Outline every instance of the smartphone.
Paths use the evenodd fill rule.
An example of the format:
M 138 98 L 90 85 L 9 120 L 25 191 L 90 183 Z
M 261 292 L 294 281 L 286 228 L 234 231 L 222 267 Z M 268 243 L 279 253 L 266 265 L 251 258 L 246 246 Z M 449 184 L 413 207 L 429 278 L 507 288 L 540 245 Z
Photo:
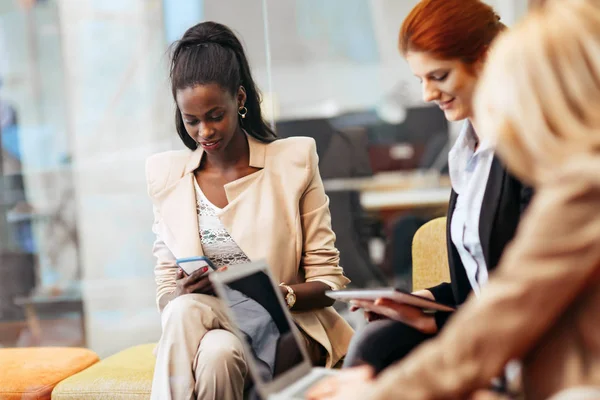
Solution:
M 176 260 L 177 265 L 182 269 L 187 276 L 204 267 L 208 266 L 209 268 L 205 275 L 217 269 L 214 265 L 210 260 L 210 259 L 204 256 L 197 256 L 195 257 L 182 258 Z

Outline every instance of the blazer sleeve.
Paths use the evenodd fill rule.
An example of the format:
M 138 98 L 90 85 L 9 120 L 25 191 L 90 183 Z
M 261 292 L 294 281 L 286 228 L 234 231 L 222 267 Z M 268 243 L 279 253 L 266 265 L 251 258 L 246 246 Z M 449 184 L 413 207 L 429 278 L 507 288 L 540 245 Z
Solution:
M 331 226 L 331 217 L 329 207 L 329 200 L 325 193 L 318 167 L 318 159 L 315 142 L 311 139 L 311 144 L 308 152 L 306 166 L 308 173 L 308 184 L 300 200 L 300 217 L 303 236 L 303 246 L 300 267 L 303 268 L 306 282 L 322 281 L 334 290 L 342 289 L 351 281 L 344 276 L 343 270 L 339 265 L 339 252 L 335 246 L 335 235 Z
M 154 217 L 153 231 L 156 236 L 153 246 L 152 252 L 156 259 L 156 263 L 154 270 L 156 288 L 157 306 L 161 313 L 164 308 L 175 296 L 176 281 L 177 269 L 176 258 L 168 248 L 160 236 L 158 229 L 158 225 L 160 222 L 160 215 L 156 207 L 153 207 Z
M 456 306 L 454 296 L 452 290 L 451 283 L 444 282 L 434 287 L 427 288 L 433 295 L 436 301 L 455 307 Z M 439 311 L 434 314 L 434 317 L 438 331 L 444 328 L 447 322 L 454 312 L 443 312 Z
M 445 282 L 433 287 L 427 288 L 433 295 L 436 300 L 437 301 L 448 305 L 455 306 L 455 301 L 454 296 L 452 290 L 451 284 L 447 282 Z
M 156 259 L 154 270 L 156 286 L 156 300 L 159 311 L 162 311 L 169 301 L 173 299 L 176 283 L 177 266 L 175 257 L 161 238 L 160 233 L 161 216 L 158 208 L 154 204 L 153 209 L 154 221 L 152 226 L 152 230 L 156 237 L 153 245 L 152 252 Z M 160 155 L 150 156 L 146 163 L 146 178 L 149 197 L 154 200 L 154 195 L 159 189 L 163 180 L 156 176 L 165 170 L 159 166 L 164 165 L 164 160 L 162 160 Z M 169 168 L 166 168 L 167 172 Z
M 492 378 L 499 375 L 510 359 L 521 359 L 534 347 L 536 343 L 585 288 L 599 273 L 600 247 L 597 243 L 597 234 L 600 230 L 600 219 L 597 213 L 597 207 L 600 196 L 600 186 L 589 175 L 598 173 L 589 169 L 575 174 L 566 174 L 538 192 L 520 226 L 515 241 L 510 244 L 500 264 L 479 299 L 470 298 L 437 338 L 420 347 L 401 363 L 382 374 L 369 398 L 378 399 L 390 398 L 417 399 L 450 398 L 466 398 L 475 390 L 486 387 Z M 581 176 L 587 174 L 587 179 Z

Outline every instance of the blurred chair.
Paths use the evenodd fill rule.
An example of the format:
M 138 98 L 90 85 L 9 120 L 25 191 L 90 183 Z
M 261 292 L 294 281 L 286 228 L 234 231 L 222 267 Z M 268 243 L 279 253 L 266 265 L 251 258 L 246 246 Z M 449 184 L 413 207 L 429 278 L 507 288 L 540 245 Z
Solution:
M 446 217 L 440 217 L 428 222 L 419 229 L 414 236 L 412 248 L 413 263 L 412 290 L 415 291 L 435 286 L 443 282 L 450 282 L 450 276 L 446 237 Z
M 310 119 L 304 120 L 281 121 L 276 124 L 277 132 L 280 137 L 307 136 L 315 139 L 319 158 L 319 167 L 322 179 L 361 177 L 372 175 L 367 151 L 368 145 L 367 136 L 365 130 L 358 128 L 348 128 L 341 131 L 334 129 L 327 119 Z M 381 271 L 372 264 L 368 251 L 368 242 L 370 235 L 370 221 L 360 203 L 360 194 L 356 191 L 333 191 L 328 192 L 333 229 L 336 235 L 336 245 L 340 252 L 340 264 L 344 269 L 346 276 L 352 281 L 351 286 L 356 287 L 378 286 L 386 283 L 386 279 Z

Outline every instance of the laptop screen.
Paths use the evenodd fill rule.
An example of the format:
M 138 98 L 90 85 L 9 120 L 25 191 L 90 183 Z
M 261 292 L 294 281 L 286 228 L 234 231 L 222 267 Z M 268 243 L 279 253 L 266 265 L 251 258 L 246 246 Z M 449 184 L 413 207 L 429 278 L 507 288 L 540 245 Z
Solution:
M 286 311 L 282 308 L 275 291 L 280 289 L 273 285 L 268 275 L 260 271 L 223 283 L 225 289 L 226 299 L 232 315 L 233 322 L 242 333 L 242 339 L 246 341 L 247 347 L 252 350 L 252 360 L 246 361 L 253 364 L 266 384 L 302 363 L 304 359 L 298 343 L 286 316 Z

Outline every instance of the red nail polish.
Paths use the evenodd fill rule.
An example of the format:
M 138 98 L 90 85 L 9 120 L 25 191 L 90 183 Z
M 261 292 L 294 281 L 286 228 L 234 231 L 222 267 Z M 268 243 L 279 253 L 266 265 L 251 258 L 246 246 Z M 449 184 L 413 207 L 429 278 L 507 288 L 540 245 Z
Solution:
M 209 268 L 208 267 L 204 267 L 203 270 L 203 272 L 207 272 Z

